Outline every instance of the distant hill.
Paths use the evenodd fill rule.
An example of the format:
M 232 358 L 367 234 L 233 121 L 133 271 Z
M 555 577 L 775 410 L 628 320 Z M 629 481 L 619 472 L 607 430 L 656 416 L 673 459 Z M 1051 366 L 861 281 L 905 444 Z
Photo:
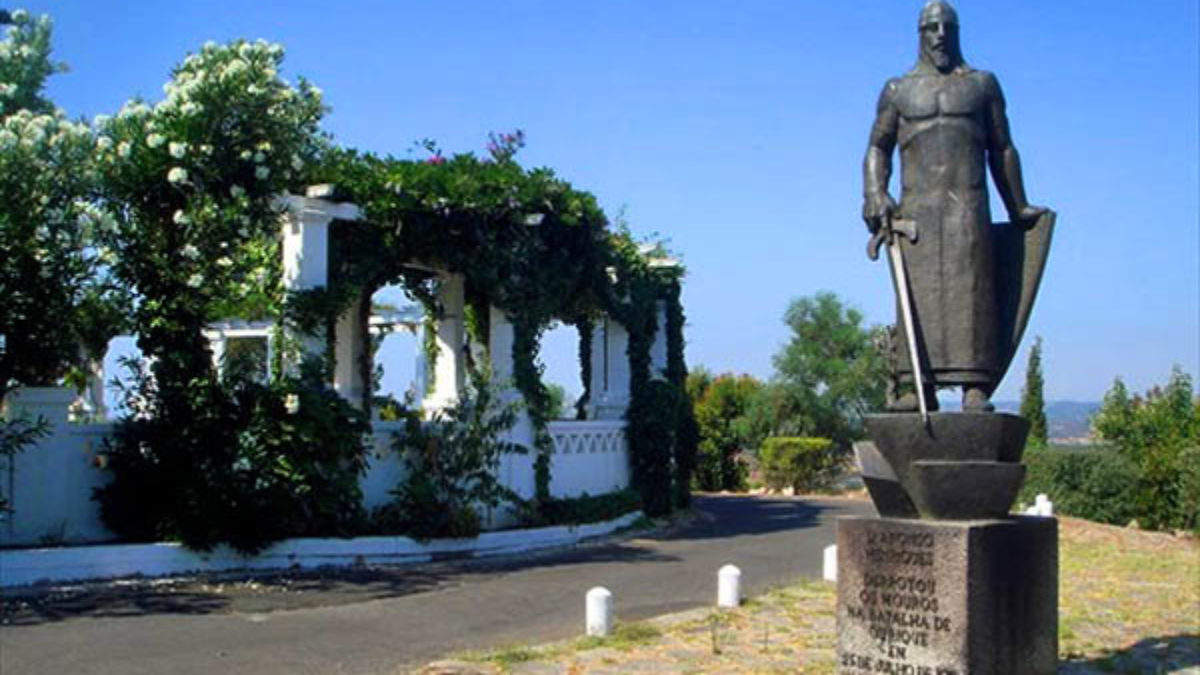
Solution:
M 1100 407 L 1100 402 L 1057 401 L 1046 401 L 1046 412 L 1049 437 L 1053 440 L 1075 440 L 1089 438 L 1091 434 L 1090 419 Z M 998 411 L 1017 413 L 1020 406 L 1019 401 L 994 401 Z M 941 409 L 949 411 L 960 409 L 960 402 L 956 400 L 940 401 Z

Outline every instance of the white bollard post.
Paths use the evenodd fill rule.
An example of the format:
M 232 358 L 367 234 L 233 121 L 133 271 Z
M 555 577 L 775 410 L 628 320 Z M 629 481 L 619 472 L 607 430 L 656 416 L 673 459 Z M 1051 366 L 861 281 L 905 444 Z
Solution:
M 718 598 L 717 605 L 721 608 L 735 608 L 740 605 L 741 595 L 741 572 L 739 568 L 731 564 L 727 564 L 720 568 L 718 575 Z
M 610 634 L 613 622 L 612 617 L 613 601 L 611 592 L 603 587 L 594 587 L 586 593 L 586 636 L 606 637 Z
M 824 548 L 823 553 L 823 580 L 831 582 L 836 582 L 838 569 L 837 558 L 837 545 L 831 545 Z

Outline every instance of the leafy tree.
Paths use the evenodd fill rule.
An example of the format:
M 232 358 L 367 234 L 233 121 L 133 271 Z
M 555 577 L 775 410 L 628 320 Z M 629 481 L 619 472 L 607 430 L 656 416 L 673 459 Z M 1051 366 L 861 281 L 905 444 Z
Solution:
M 1035 447 L 1046 447 L 1048 440 L 1048 432 L 1043 393 L 1043 379 L 1041 363 L 1042 355 L 1042 339 L 1039 335 L 1035 340 L 1030 350 L 1026 374 L 1026 380 L 1022 392 L 1020 408 L 1020 415 L 1030 422 L 1030 429 L 1027 443 Z
M 98 142 L 86 124 L 72 122 L 42 94 L 46 78 L 66 68 L 50 59 L 52 26 L 49 17 L 35 18 L 17 9 L 0 47 L 0 261 L 0 379 L 0 398 L 12 385 L 56 385 L 81 358 L 81 350 L 100 355 L 121 321 L 120 294 L 101 271 L 109 253 L 94 240 L 98 231 L 112 224 L 112 217 L 98 208 L 94 199 L 96 184 L 92 156 Z
M 773 435 L 829 438 L 840 452 L 848 451 L 850 442 L 862 435 L 861 420 L 866 413 L 883 408 L 887 378 L 887 366 L 884 354 L 877 348 L 879 328 L 864 328 L 862 312 L 846 306 L 834 293 L 822 292 L 814 296 L 799 298 L 790 304 L 783 319 L 793 332 L 791 340 L 774 359 L 775 375 L 771 384 L 756 407 L 755 419 L 769 423 Z
M 1141 477 L 1136 502 L 1139 524 L 1155 529 L 1176 528 L 1196 529 L 1200 524 L 1200 480 L 1195 462 L 1200 453 L 1200 400 L 1195 397 L 1191 377 L 1176 365 L 1165 387 L 1154 387 L 1143 396 L 1130 396 L 1120 378 L 1106 394 L 1101 408 L 1093 419 L 1093 428 L 1099 437 L 1113 443 L 1120 453 L 1139 466 Z
M 699 431 L 698 456 L 692 483 L 700 490 L 737 490 L 745 487 L 746 468 L 740 454 L 756 445 L 757 441 L 748 414 L 753 400 L 761 391 L 763 384 L 752 376 L 725 374 L 715 377 L 703 369 L 699 369 L 688 375 L 687 390 L 693 401 L 693 408 Z

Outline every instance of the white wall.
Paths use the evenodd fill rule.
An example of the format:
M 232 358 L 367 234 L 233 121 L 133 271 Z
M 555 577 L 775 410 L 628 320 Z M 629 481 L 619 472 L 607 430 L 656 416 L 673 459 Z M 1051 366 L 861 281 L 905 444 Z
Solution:
M 617 420 L 597 421 L 556 421 L 549 424 L 549 431 L 555 442 L 555 451 L 552 457 L 551 492 L 552 497 L 576 497 L 586 493 L 594 496 L 622 489 L 629 485 L 629 465 L 624 422 Z
M 13 501 L 13 510 L 0 524 L 0 546 L 32 546 L 104 542 L 116 539 L 100 522 L 98 504 L 91 500 L 93 489 L 107 484 L 111 476 L 97 465 L 104 438 L 112 432 L 113 424 L 71 425 L 60 419 L 51 436 L 13 458 L 11 490 L 7 463 L 0 460 L 0 489 Z M 624 423 L 620 421 L 552 422 L 549 429 L 557 447 L 552 459 L 551 494 L 556 497 L 602 494 L 628 486 L 629 473 L 627 452 L 624 440 Z M 373 437 L 369 438 L 367 472 L 360 478 L 364 506 L 369 510 L 387 503 L 407 473 L 405 463 L 391 450 L 392 434 L 403 429 L 403 423 L 375 422 Z M 534 495 L 533 452 L 503 458 L 499 471 L 502 482 L 526 499 Z M 511 526 L 512 519 L 496 513 L 491 527 Z M 514 433 L 511 440 L 531 448 L 531 436 Z
M 103 440 L 111 431 L 111 424 L 93 425 L 59 425 L 50 437 L 12 458 L 12 463 L 0 461 L 3 471 L 3 491 L 9 497 L 13 511 L 5 515 L 0 526 L 0 546 L 91 542 L 112 540 L 114 536 L 100 523 L 98 503 L 91 500 L 93 490 L 110 482 L 109 474 L 99 469 L 96 464 Z

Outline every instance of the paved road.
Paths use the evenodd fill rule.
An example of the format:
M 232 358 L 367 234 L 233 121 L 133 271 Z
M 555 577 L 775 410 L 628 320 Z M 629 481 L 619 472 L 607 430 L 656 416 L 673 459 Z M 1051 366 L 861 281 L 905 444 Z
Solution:
M 0 626 L 0 674 L 13 675 L 40 673 L 104 674 L 301 673 L 394 673 L 460 650 L 563 639 L 581 634 L 585 590 L 599 584 L 613 591 L 618 620 L 635 620 L 715 603 L 717 569 L 728 562 L 742 568 L 744 590 L 751 595 L 802 576 L 819 576 L 822 548 L 832 542 L 835 516 L 873 512 L 866 501 L 711 496 L 696 499 L 700 517 L 678 531 L 521 559 L 439 565 L 382 572 L 349 578 L 319 578 L 257 584 L 176 588 L 35 604 L 32 609 L 8 615 L 9 625 Z

